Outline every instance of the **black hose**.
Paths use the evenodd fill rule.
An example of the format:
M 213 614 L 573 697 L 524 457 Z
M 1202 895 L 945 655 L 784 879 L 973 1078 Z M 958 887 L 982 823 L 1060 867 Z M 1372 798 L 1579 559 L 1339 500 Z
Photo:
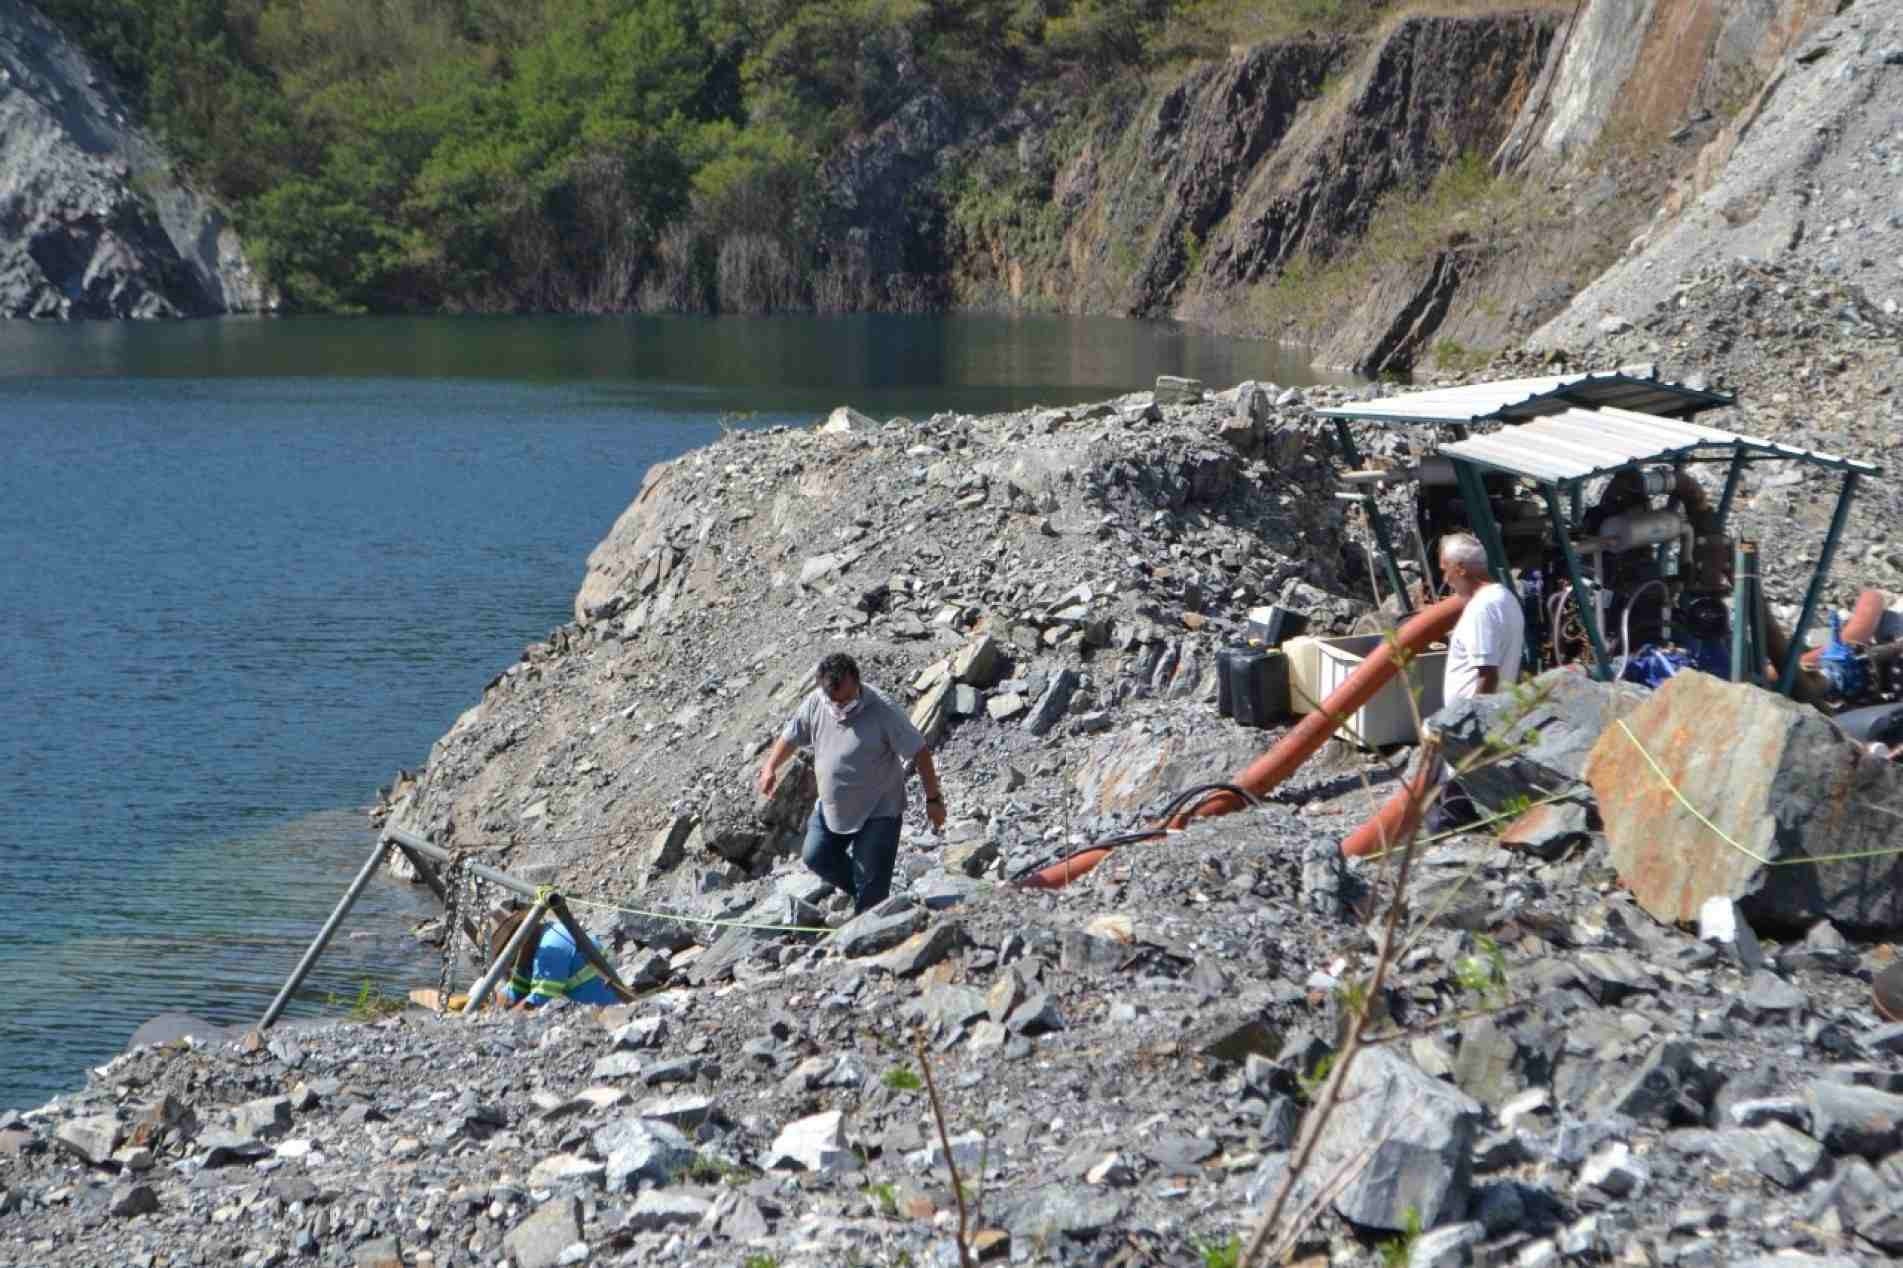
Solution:
M 1097 850 L 1112 850 L 1121 846 L 1159 839 L 1167 836 L 1167 828 L 1157 827 L 1123 833 L 1089 843 L 1075 850 L 1051 856 L 1022 869 L 1010 879 L 1014 882 L 1020 881 L 1026 876 Z M 1226 782 L 1213 782 L 1193 786 L 1174 795 L 1157 817 L 1165 823 L 1188 807 L 1199 806 L 1211 796 L 1225 793 L 1234 795 L 1252 808 L 1263 804 L 1260 798 L 1238 785 Z

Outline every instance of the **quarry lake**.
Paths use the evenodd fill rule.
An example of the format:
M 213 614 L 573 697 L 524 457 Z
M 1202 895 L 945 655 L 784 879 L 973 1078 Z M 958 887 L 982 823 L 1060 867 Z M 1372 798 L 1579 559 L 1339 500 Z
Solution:
M 1315 376 L 1274 346 L 1107 318 L 768 318 L 292 319 L 58 326 L 0 322 L 0 885 L 0 974 L 14 996 L 0 1017 L 0 1107 L 28 1107 L 77 1085 L 154 1013 L 182 1010 L 226 1024 L 256 1020 L 372 844 L 363 810 L 399 767 L 420 767 L 434 741 L 527 644 L 568 620 L 586 556 L 629 502 L 647 466 L 717 437 L 720 425 L 806 424 L 842 402 L 878 417 L 1067 404 L 1149 387 L 1157 374 L 1303 384 Z M 436 981 L 438 961 L 408 930 L 435 906 L 423 892 L 380 877 L 290 1012 L 344 1011 L 366 980 L 392 996 Z

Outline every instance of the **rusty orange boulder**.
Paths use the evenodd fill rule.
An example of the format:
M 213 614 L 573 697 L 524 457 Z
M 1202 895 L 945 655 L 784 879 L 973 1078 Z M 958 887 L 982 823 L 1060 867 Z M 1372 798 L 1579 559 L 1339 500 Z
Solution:
M 1605 728 L 1585 764 L 1619 877 L 1650 915 L 1667 922 L 1694 922 L 1704 901 L 1717 895 L 1732 898 L 1760 930 L 1792 929 L 1826 918 L 1843 928 L 1879 933 L 1903 930 L 1903 852 L 1903 807 L 1903 770 L 1871 755 L 1817 711 L 1763 690 L 1686 670 L 1669 681 L 1636 710 Z

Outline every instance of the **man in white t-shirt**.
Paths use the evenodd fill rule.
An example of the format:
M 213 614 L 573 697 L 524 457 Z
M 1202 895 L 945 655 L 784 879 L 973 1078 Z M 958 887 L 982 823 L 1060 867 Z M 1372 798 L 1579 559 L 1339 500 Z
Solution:
M 1439 551 L 1441 570 L 1448 587 L 1468 601 L 1449 640 L 1443 691 L 1443 704 L 1494 693 L 1517 681 L 1524 641 L 1524 614 L 1514 593 L 1491 577 L 1484 547 L 1471 533 L 1457 532 L 1441 537 Z M 1443 831 L 1479 818 L 1474 805 L 1457 781 L 1449 780 L 1428 818 L 1430 831 Z
M 1464 532 L 1447 534 L 1440 541 L 1440 564 L 1447 586 L 1468 601 L 1450 638 L 1444 678 L 1443 703 L 1494 693 L 1517 680 L 1524 640 L 1524 616 L 1517 598 L 1508 588 L 1491 577 L 1484 548 L 1474 536 Z

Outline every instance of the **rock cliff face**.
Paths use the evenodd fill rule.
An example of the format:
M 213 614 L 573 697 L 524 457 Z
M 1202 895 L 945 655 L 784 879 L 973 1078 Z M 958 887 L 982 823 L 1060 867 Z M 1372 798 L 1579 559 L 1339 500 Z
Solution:
M 995 190 L 953 206 L 946 255 L 953 301 L 964 306 L 1164 316 L 1312 344 L 1323 362 L 1375 372 L 1412 370 L 1436 343 L 1492 349 L 1535 330 L 1625 254 L 1612 281 L 1658 279 L 1648 251 L 1668 251 L 1673 274 L 1741 250 L 1762 256 L 1799 235 L 1813 170 L 1839 184 L 1853 228 L 1838 227 L 1880 271 L 1894 263 L 1892 209 L 1860 190 L 1859 174 L 1893 175 L 1897 161 L 1884 135 L 1895 113 L 1894 16 L 1805 0 L 1584 0 L 1579 4 L 1483 15 L 1408 17 L 1365 39 L 1311 39 L 1239 49 L 1221 62 L 1199 64 L 1141 98 L 1112 101 L 1091 112 L 1021 110 L 963 143 L 965 156 L 991 146 Z M 1434 203 L 1420 200 L 1459 162 L 1475 166 L 1485 187 Z M 1332 270 L 1337 284 L 1262 301 L 1280 278 Z M 1574 313 L 1619 305 L 1600 286 Z M 1003 190 L 1017 201 L 1006 211 L 971 211 Z M 1557 338 L 1576 340 L 1582 317 Z
M 1311 40 L 1260 45 L 1196 69 L 1125 116 L 1103 119 L 1053 172 L 1049 194 L 1065 221 L 1060 246 L 1041 257 L 1024 255 L 1008 233 L 973 243 L 958 278 L 960 298 L 975 304 L 1003 302 L 1234 325 L 1239 292 L 1305 254 L 1331 256 L 1359 236 L 1384 194 L 1420 187 L 1462 152 L 1490 152 L 1501 143 L 1545 60 L 1560 22 L 1554 13 L 1518 13 L 1480 18 L 1411 18 L 1379 38 Z
M 0 316 L 62 319 L 191 316 L 266 308 L 266 296 L 222 210 L 178 181 L 163 150 L 132 122 L 109 82 L 40 13 L 19 0 L 0 0 Z
M 1820 23 L 1801 24 L 1806 5 L 1741 5 L 1755 21 L 1733 21 L 1720 30 L 1755 65 L 1772 67 L 1762 86 L 1707 145 L 1622 256 L 1534 336 L 1539 347 L 1559 347 L 1643 315 L 1701 270 L 1741 257 L 1776 265 L 1804 265 L 1856 285 L 1893 315 L 1903 303 L 1903 201 L 1897 194 L 1903 169 L 1903 15 L 1895 6 L 1856 4 Z M 1550 151 L 1562 122 L 1556 117 L 1542 144 Z

